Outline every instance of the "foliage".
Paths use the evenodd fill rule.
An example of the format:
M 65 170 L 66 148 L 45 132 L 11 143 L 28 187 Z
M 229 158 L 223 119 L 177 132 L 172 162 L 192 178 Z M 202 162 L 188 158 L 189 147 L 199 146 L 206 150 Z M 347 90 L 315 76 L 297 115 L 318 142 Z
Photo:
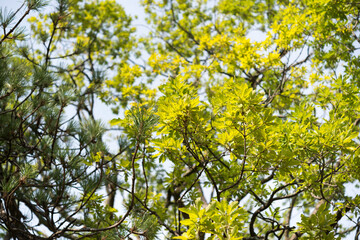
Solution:
M 146 0 L 142 2 L 150 31 L 147 36 L 138 36 L 131 17 L 116 0 L 59 0 L 46 2 L 42 0 L 26 0 L 19 10 L 11 11 L 4 8 L 0 10 L 0 23 L 3 33 L 0 37 L 0 171 L 0 236 L 5 239 L 154 239 L 158 238 L 191 239 L 343 239 L 360 236 L 359 213 L 360 199 L 357 193 L 360 178 L 359 133 L 360 112 L 359 29 L 360 5 L 355 1 L 321 0 L 223 0 L 214 2 L 203 0 Z M 95 113 L 100 102 L 113 111 L 114 117 L 109 123 Z M 106 139 L 110 131 L 118 133 L 116 150 Z M 30 27 L 28 33 L 20 27 L 26 18 Z M 140 63 L 145 56 L 149 56 L 145 64 Z

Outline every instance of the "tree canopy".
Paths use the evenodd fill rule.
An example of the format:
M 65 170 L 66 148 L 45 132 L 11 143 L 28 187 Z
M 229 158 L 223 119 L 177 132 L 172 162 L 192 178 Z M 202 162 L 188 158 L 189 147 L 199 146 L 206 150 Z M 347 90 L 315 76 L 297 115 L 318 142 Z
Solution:
M 225 239 L 286 239 L 358 239 L 360 235 L 359 207 L 360 153 L 359 125 L 360 121 L 360 30 L 360 2 L 345 0 L 142 0 L 147 31 L 141 35 L 131 15 L 124 10 L 125 1 L 105 0 L 25 0 L 18 10 L 1 7 L 0 14 L 0 180 L 0 236 L 4 239 Z M 115 117 L 109 122 L 94 112 L 106 111 L 95 106 L 111 110 Z

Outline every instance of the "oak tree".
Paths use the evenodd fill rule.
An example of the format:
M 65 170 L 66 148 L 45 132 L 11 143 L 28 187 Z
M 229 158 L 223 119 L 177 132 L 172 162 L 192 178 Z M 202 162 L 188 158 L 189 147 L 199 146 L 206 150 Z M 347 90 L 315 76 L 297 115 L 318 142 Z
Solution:
M 174 0 L 142 0 L 148 31 L 144 34 L 136 30 L 129 13 L 116 0 L 57 0 L 46 3 L 41 0 L 26 0 L 19 10 L 10 11 L 2 7 L 0 21 L 3 32 L 0 39 L 0 147 L 0 236 L 6 239 L 171 239 L 358 239 L 360 234 L 358 185 L 360 177 L 359 138 L 360 101 L 359 56 L 360 33 L 359 29 L 360 7 L 357 1 L 322 0 L 234 0 L 208 1 Z M 100 102 L 116 115 L 110 122 L 95 113 Z M 115 150 L 107 140 L 109 131 L 118 146 Z M 23 31 L 20 27 L 26 19 L 31 28 Z

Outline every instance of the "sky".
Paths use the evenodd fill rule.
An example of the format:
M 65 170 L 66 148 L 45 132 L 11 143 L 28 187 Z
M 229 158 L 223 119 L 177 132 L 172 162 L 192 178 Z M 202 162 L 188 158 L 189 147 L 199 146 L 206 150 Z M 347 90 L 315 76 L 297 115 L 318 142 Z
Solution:
M 117 0 L 126 10 L 130 15 L 135 16 L 133 15 L 138 15 L 143 16 L 143 11 L 141 7 L 140 6 L 140 1 L 138 0 Z M 14 10 L 15 9 L 19 7 L 23 2 L 23 0 L 0 0 L 0 7 L 7 7 Z

